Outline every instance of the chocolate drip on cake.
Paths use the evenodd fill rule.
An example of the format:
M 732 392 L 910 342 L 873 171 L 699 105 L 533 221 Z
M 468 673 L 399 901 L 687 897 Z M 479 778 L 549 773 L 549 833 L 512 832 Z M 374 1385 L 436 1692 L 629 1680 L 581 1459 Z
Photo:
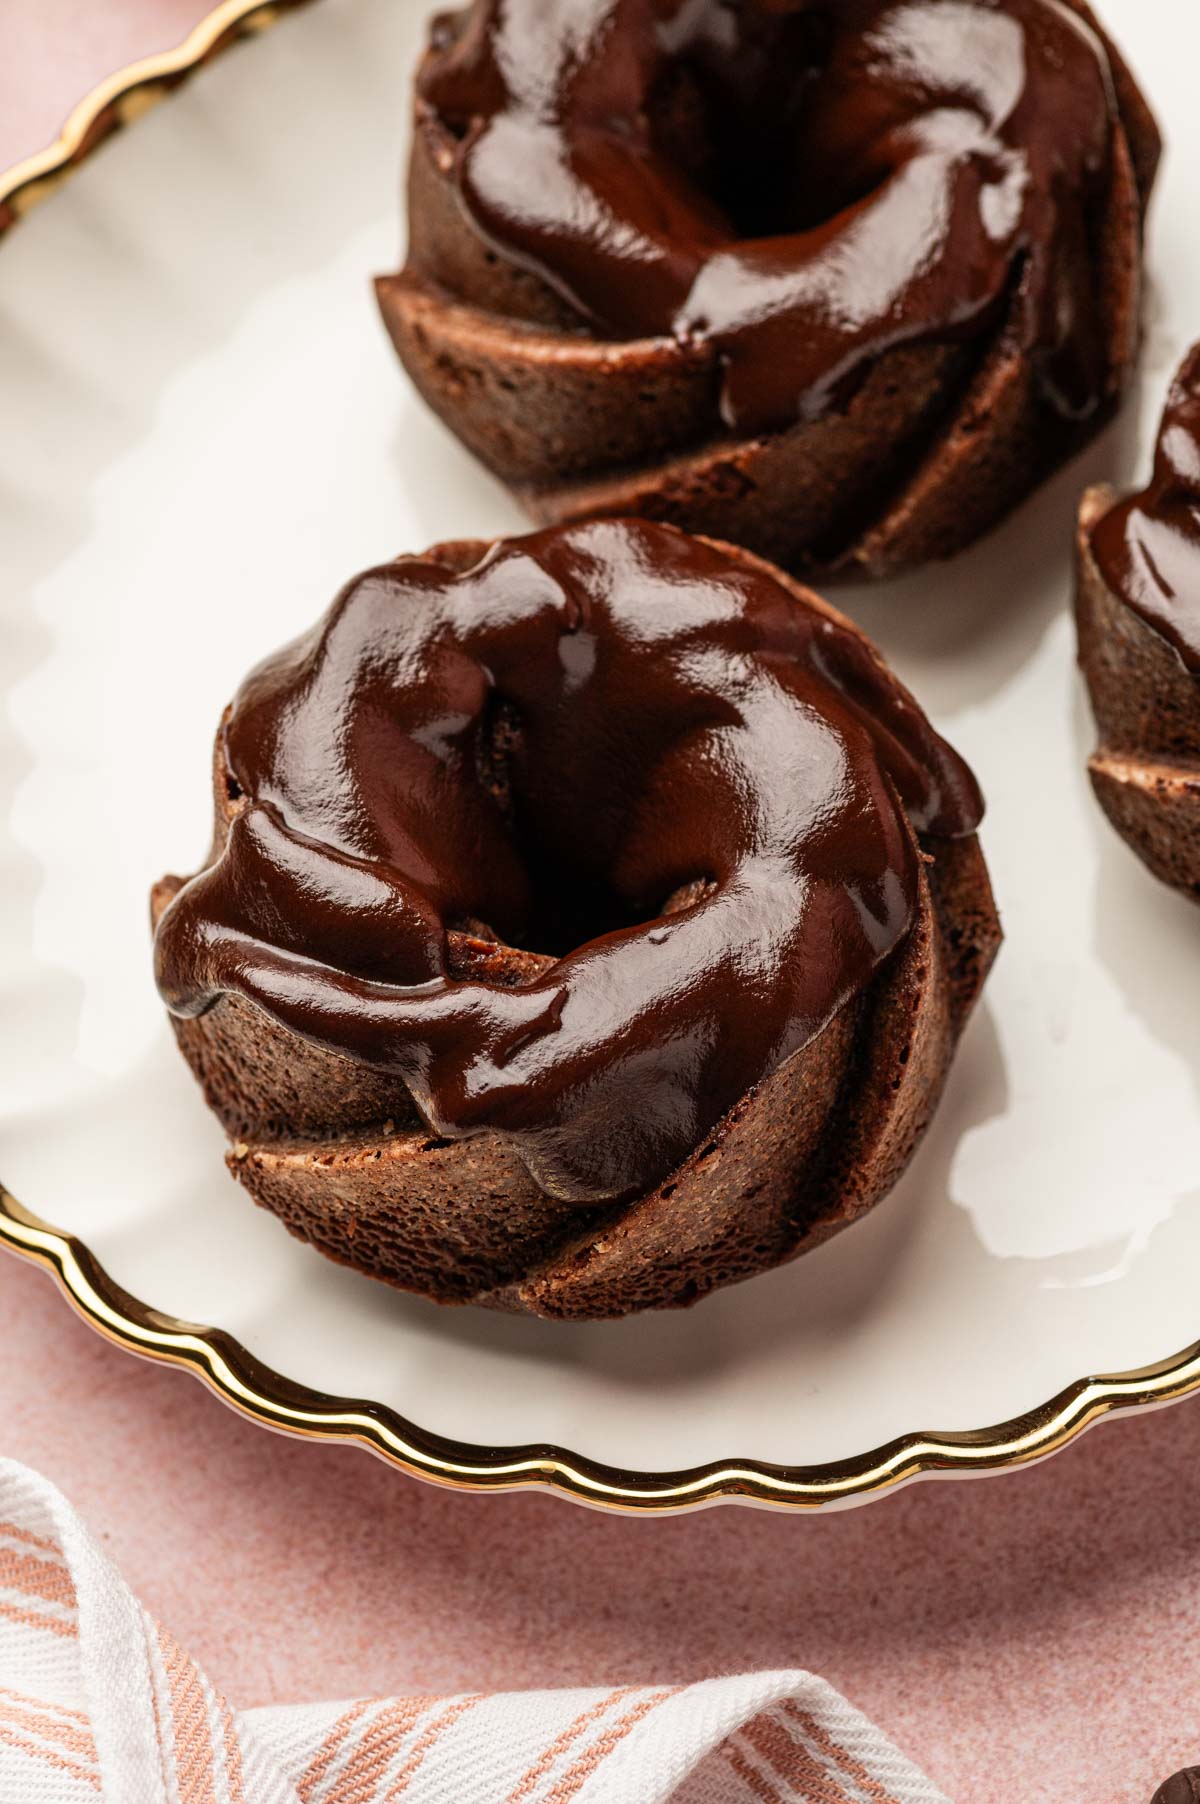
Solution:
M 1110 508 L 1091 527 L 1091 549 L 1106 587 L 1159 633 L 1171 645 L 1189 671 L 1200 674 L 1200 344 L 1193 349 L 1173 382 L 1158 438 L 1151 481 L 1145 489 Z
M 238 1147 L 233 1167 L 257 1198 L 335 1255 L 430 1294 L 561 1314 L 606 1314 L 690 1297 L 812 1245 L 875 1201 L 904 1165 L 936 1099 L 960 1027 L 999 937 L 974 832 L 982 808 L 975 781 L 859 632 L 826 606 L 747 555 L 644 522 L 605 522 L 486 546 L 451 546 L 367 572 L 347 587 L 318 627 L 251 673 L 224 720 L 216 750 L 217 825 L 212 860 L 190 883 L 168 880 L 156 893 L 158 978 L 183 1047 Z
M 714 0 L 555 0 L 534 10 L 514 0 L 482 0 L 436 21 L 418 81 L 406 269 L 379 282 L 380 306 L 401 357 L 428 400 L 542 519 L 635 512 L 737 540 L 793 568 L 832 565 L 874 574 L 952 551 L 982 531 L 1111 413 L 1136 351 L 1141 224 L 1158 156 L 1158 135 L 1140 94 L 1083 0 L 796 0 L 790 5 Z
M 1200 349 L 1191 351 L 1170 390 L 1148 487 L 1122 500 L 1107 486 L 1088 490 L 1081 507 L 1077 551 L 1078 580 L 1076 608 L 1080 656 L 1101 741 L 1088 764 L 1093 788 L 1112 824 L 1154 874 L 1196 901 L 1200 899 Z

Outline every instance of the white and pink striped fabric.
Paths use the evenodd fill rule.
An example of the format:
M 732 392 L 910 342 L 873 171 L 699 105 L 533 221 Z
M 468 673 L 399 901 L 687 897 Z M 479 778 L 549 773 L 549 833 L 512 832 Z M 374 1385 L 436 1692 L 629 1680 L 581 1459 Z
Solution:
M 873 1725 L 821 1680 L 799 1671 L 705 1680 L 693 1685 L 409 1698 L 235 1710 L 167 1631 L 142 1608 L 59 1491 L 28 1468 L 0 1459 L 0 1804 L 234 1804 L 593 1804 L 946 1804 L 942 1796 Z

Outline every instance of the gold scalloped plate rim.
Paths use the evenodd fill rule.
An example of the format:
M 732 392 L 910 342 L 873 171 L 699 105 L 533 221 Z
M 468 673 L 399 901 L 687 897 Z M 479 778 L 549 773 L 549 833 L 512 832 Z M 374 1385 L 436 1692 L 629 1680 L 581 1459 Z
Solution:
M 1132 1372 L 1080 1379 L 1036 1410 L 992 1427 L 968 1432 L 907 1434 L 868 1454 L 815 1467 L 781 1467 L 750 1459 L 718 1462 L 667 1475 L 619 1470 L 555 1446 L 477 1447 L 455 1443 L 417 1426 L 382 1404 L 337 1398 L 303 1387 L 265 1366 L 223 1330 L 190 1324 L 161 1313 L 123 1291 L 84 1244 L 37 1218 L 0 1185 L 0 1246 L 50 1271 L 79 1315 L 117 1345 L 148 1359 L 188 1370 L 236 1410 L 261 1424 L 299 1437 L 360 1445 L 414 1476 L 454 1489 L 488 1491 L 547 1489 L 601 1509 L 634 1513 L 670 1513 L 730 1500 L 794 1510 L 812 1510 L 863 1501 L 923 1477 L 968 1476 L 1025 1467 L 1060 1450 L 1107 1415 L 1172 1403 L 1200 1390 L 1200 1341 L 1175 1356 Z M 175 49 L 131 64 L 102 82 L 73 109 L 54 143 L 0 175 L 0 235 L 43 199 L 114 130 L 135 120 L 238 37 L 263 29 L 307 0 L 222 0 Z
M 136 61 L 103 80 L 73 108 L 53 142 L 0 174 L 0 236 L 44 199 L 115 130 L 138 119 L 199 69 L 240 37 L 266 29 L 280 17 L 304 4 L 307 0 L 225 0 L 203 17 L 181 43 L 169 50 Z
M 1129 1373 L 1081 1379 L 1040 1408 L 990 1428 L 964 1432 L 907 1434 L 867 1454 L 811 1467 L 783 1467 L 752 1459 L 736 1459 L 663 1474 L 618 1469 L 549 1444 L 486 1448 L 456 1442 L 421 1428 L 383 1404 L 334 1397 L 295 1383 L 262 1363 L 225 1331 L 180 1321 L 148 1306 L 121 1289 L 82 1242 L 41 1222 L 0 1185 L 0 1245 L 50 1271 L 77 1312 L 108 1339 L 142 1357 L 188 1370 L 240 1413 L 276 1430 L 300 1437 L 362 1446 L 413 1476 L 454 1489 L 477 1491 L 548 1489 L 597 1508 L 628 1513 L 673 1513 L 729 1500 L 803 1512 L 851 1504 L 892 1491 L 919 1478 L 981 1475 L 1030 1465 L 1060 1450 L 1104 1416 L 1177 1401 L 1200 1388 L 1200 1342 L 1177 1356 Z

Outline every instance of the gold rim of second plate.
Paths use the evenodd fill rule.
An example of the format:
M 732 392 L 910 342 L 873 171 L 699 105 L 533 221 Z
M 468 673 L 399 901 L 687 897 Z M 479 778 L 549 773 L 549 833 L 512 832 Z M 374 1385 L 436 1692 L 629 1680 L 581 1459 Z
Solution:
M 1156 1364 L 1116 1375 L 1082 1378 L 1027 1415 L 983 1429 L 955 1433 L 913 1432 L 860 1456 L 823 1465 L 783 1467 L 752 1459 L 730 1459 L 675 1473 L 624 1472 L 555 1446 L 485 1447 L 456 1443 L 422 1428 L 382 1404 L 337 1398 L 300 1386 L 264 1365 L 226 1332 L 171 1318 L 124 1292 L 83 1243 L 40 1220 L 0 1185 L 0 1246 L 50 1271 L 77 1312 L 114 1343 L 147 1358 L 190 1371 L 241 1413 L 267 1426 L 302 1437 L 364 1446 L 410 1474 L 450 1488 L 486 1491 L 544 1488 L 605 1510 L 665 1514 L 731 1499 L 804 1512 L 864 1500 L 922 1477 L 981 1474 L 1023 1467 L 1058 1451 L 1104 1416 L 1175 1401 L 1200 1390 L 1200 1341 Z M 111 131 L 136 119 L 237 38 L 264 29 L 308 0 L 224 0 L 173 50 L 135 62 L 102 82 L 74 108 L 54 143 L 0 175 L 0 234 L 13 225 L 60 183 Z

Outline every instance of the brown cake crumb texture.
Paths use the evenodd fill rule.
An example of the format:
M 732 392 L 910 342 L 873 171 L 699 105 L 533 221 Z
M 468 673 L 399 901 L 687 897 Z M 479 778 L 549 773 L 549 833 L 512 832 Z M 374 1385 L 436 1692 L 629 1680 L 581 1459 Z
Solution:
M 983 858 L 975 836 L 925 842 L 919 906 L 911 933 L 864 993 L 849 1003 L 801 1053 L 746 1093 L 684 1164 L 652 1192 L 620 1206 L 579 1208 L 546 1197 L 499 1134 L 444 1141 L 428 1134 L 402 1082 L 295 1037 L 243 998 L 227 994 L 198 1019 L 172 1021 L 179 1045 L 231 1140 L 228 1167 L 256 1201 L 327 1256 L 388 1282 L 447 1303 L 468 1303 L 562 1319 L 615 1317 L 640 1309 L 688 1305 L 712 1290 L 807 1252 L 860 1217 L 890 1190 L 906 1166 L 936 1107 L 959 1036 L 998 949 L 1000 931 Z M 554 962 L 468 931 L 448 934 L 451 974 L 515 986 Z M 215 790 L 218 847 L 240 802 L 230 799 L 218 757 Z M 483 544 L 461 543 L 430 554 L 464 568 L 484 552 Z M 152 894 L 155 923 L 184 880 L 168 877 Z M 774 573 L 805 604 L 843 620 L 827 603 Z
M 1087 766 L 1095 794 L 1114 828 L 1156 877 L 1200 902 L 1200 684 L 1167 641 L 1108 589 L 1091 550 L 1091 528 L 1119 499 L 1111 488 L 1100 486 L 1087 491 L 1080 510 L 1077 550 L 1076 616 L 1080 663 L 1087 682 L 1100 741 Z

